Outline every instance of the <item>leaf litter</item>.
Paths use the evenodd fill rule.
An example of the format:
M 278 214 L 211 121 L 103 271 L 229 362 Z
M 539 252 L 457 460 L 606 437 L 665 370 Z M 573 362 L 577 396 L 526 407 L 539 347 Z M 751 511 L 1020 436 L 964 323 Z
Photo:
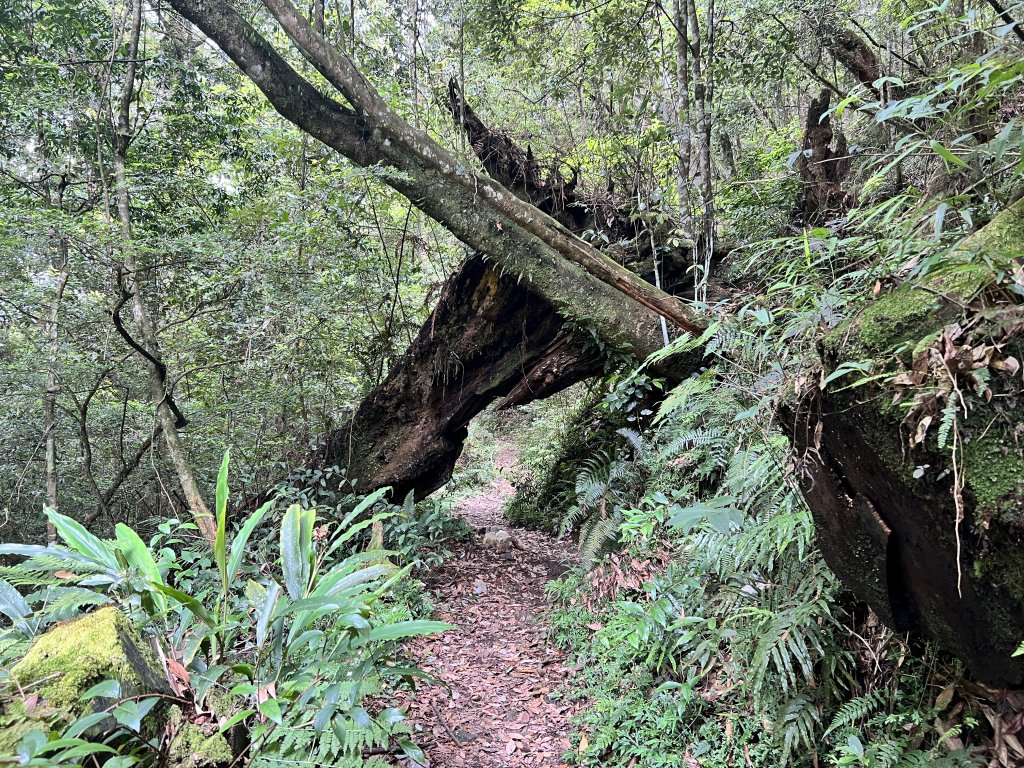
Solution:
M 416 740 L 426 754 L 427 766 L 466 766 L 474 768 L 563 768 L 562 754 L 569 748 L 570 719 L 580 707 L 562 700 L 561 687 L 575 673 L 565 667 L 565 656 L 547 643 L 545 584 L 563 573 L 577 558 L 572 544 L 541 533 L 508 527 L 499 516 L 502 503 L 512 492 L 512 485 L 501 475 L 489 487 L 461 502 L 459 511 L 476 531 L 500 526 L 509 532 L 516 546 L 503 550 L 482 546 L 482 535 L 455 547 L 449 560 L 423 577 L 436 605 L 434 618 L 455 624 L 459 629 L 410 641 L 405 650 L 422 669 L 443 684 L 422 684 L 414 697 L 405 694 L 403 703 Z

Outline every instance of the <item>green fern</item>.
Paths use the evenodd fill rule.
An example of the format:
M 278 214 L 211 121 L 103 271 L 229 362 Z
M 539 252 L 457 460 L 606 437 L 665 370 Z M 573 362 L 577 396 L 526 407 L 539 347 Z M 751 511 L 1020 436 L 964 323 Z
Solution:
M 958 405 L 956 399 L 950 396 L 946 405 L 943 409 L 938 432 L 938 443 L 940 448 L 946 448 L 949 444 L 950 437 L 953 429 L 956 427 L 958 415 Z
M 600 518 L 596 515 L 591 515 L 581 527 L 578 547 L 581 562 L 586 565 L 590 565 L 599 559 L 613 544 L 618 536 L 618 528 L 620 520 L 615 517 Z
M 775 728 L 776 739 L 781 741 L 782 749 L 779 760 L 781 766 L 787 765 L 794 752 L 802 747 L 811 750 L 816 746 L 816 733 L 819 717 L 817 708 L 807 696 L 801 694 L 790 699 L 783 707 Z
M 46 623 L 57 621 L 63 621 L 79 614 L 86 608 L 105 604 L 111 601 L 107 595 L 82 587 L 70 586 L 72 587 L 51 587 L 36 591 L 26 596 L 26 600 L 31 604 L 40 606 L 36 609 L 35 617 L 45 617 Z
M 877 689 L 863 695 L 850 700 L 842 705 L 836 713 L 823 735 L 827 737 L 831 734 L 864 722 L 870 716 L 879 710 L 886 702 L 887 697 L 882 690 Z

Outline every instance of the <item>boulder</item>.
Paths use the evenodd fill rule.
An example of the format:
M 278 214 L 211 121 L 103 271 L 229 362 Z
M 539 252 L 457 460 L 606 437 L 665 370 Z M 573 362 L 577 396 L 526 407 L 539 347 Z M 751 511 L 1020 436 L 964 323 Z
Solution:
M 511 549 L 514 544 L 512 537 L 505 529 L 490 530 L 484 535 L 483 544 L 485 547 L 489 547 L 501 552 Z
M 81 617 L 57 624 L 35 640 L 24 657 L 10 670 L 12 700 L 0 718 L 0 754 L 10 754 L 24 734 L 33 729 L 49 730 L 59 728 L 94 709 L 106 708 L 112 701 L 105 699 L 81 700 L 81 695 L 98 683 L 111 679 L 119 681 L 121 698 L 148 693 L 170 693 L 168 685 L 152 653 L 134 630 L 126 616 L 116 607 L 106 607 Z

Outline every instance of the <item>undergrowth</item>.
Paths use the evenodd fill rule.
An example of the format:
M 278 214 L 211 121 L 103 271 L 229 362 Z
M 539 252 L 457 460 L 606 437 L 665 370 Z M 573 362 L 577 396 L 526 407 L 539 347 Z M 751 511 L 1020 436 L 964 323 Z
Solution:
M 573 686 L 573 695 L 589 703 L 577 720 L 580 731 L 568 759 L 585 766 L 727 766 L 834 765 L 891 766 L 972 764 L 960 730 L 976 723 L 951 693 L 960 669 L 941 662 L 932 651 L 917 654 L 842 591 L 814 546 L 813 522 L 792 479 L 788 439 L 749 415 L 749 397 L 722 387 L 714 371 L 687 380 L 669 393 L 651 430 L 620 433 L 631 464 L 615 481 L 631 476 L 631 503 L 619 504 L 610 551 L 593 569 L 578 568 L 550 586 L 552 639 L 572 655 L 582 686 Z M 579 466 L 581 490 L 593 472 L 590 463 Z
M 511 525 L 555 533 L 559 531 L 569 505 L 574 497 L 578 466 L 589 457 L 604 435 L 614 433 L 615 425 L 603 422 L 600 416 L 593 413 L 593 408 L 603 395 L 599 392 L 576 392 L 568 393 L 560 399 L 534 404 L 526 409 L 528 422 L 518 441 L 520 466 L 515 495 L 504 505 L 503 514 Z
M 426 619 L 432 609 L 421 584 L 410 573 L 443 558 L 445 541 L 466 529 L 436 504 L 394 506 L 384 501 L 387 487 L 365 497 L 328 490 L 331 484 L 281 487 L 277 496 L 234 526 L 228 524 L 227 455 L 217 480 L 216 541 L 197 539 L 195 525 L 166 520 L 148 542 L 122 523 L 114 540 L 101 540 L 69 517 L 47 510 L 63 546 L 0 544 L 0 554 L 27 558 L 0 566 L 0 611 L 10 622 L 0 633 L 0 752 L 17 753 L 21 764 L 48 766 L 78 765 L 85 759 L 111 766 L 248 764 L 261 766 L 320 765 L 353 768 L 389 765 L 397 754 L 421 764 L 424 758 L 401 711 L 385 704 L 398 687 L 411 686 L 425 674 L 405 661 L 401 641 L 451 627 Z M 75 633 L 78 626 L 109 628 L 102 641 L 71 644 L 47 631 Z M 60 644 L 56 655 L 45 650 L 47 642 Z

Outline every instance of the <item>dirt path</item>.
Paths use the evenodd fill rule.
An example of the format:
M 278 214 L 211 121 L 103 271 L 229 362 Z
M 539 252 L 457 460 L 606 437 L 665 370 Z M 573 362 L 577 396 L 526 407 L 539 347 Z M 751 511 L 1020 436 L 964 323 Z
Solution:
M 564 765 L 560 757 L 568 747 L 570 707 L 559 700 L 556 691 L 566 678 L 562 655 L 547 645 L 542 615 L 547 606 L 543 592 L 545 584 L 562 573 L 576 556 L 572 545 L 535 532 L 507 528 L 520 546 L 502 552 L 483 545 L 481 536 L 457 549 L 445 565 L 429 573 L 426 583 L 436 602 L 435 618 L 457 624 L 459 630 L 415 641 L 406 646 L 423 669 L 448 683 L 452 693 L 437 685 L 422 687 L 409 704 L 408 717 L 432 767 L 461 766 L 476 768 L 535 766 L 557 768 Z M 505 471 L 487 489 L 463 501 L 460 512 L 474 528 L 505 525 L 499 514 L 502 502 L 513 492 L 505 474 L 513 469 L 514 457 L 507 448 L 500 450 L 495 466 Z

